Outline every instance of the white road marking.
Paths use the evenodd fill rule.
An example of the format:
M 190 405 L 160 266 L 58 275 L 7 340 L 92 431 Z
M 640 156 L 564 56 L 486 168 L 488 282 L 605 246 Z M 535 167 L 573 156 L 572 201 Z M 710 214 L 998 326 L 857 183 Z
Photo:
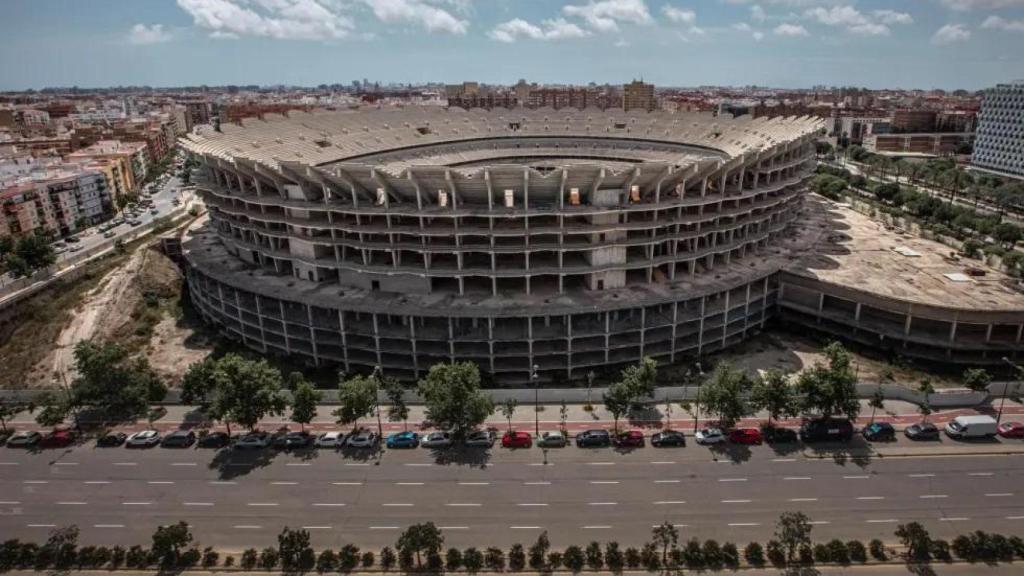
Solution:
M 843 479 L 867 479 L 871 476 L 865 475 L 850 475 L 846 476 L 843 476 Z
M 215 504 L 212 502 L 184 502 L 183 505 L 186 506 L 212 506 Z
M 791 480 L 789 481 L 796 480 L 812 480 L 812 477 L 784 477 L 784 480 Z
M 30 528 L 53 528 L 57 526 L 54 524 L 28 524 L 27 527 Z
M 966 517 L 942 517 L 944 518 L 939 518 L 940 521 L 966 521 L 970 519 Z
M 57 462 L 53 464 L 56 466 L 77 466 L 80 464 L 77 462 Z
M 291 485 L 298 485 L 298 482 L 288 481 L 277 481 L 269 483 L 272 485 L 278 485 L 282 486 L 286 485 L 290 486 Z
M 656 465 L 672 465 L 677 463 L 674 461 L 652 461 L 651 464 Z
M 654 480 L 654 483 L 680 483 L 681 481 L 682 480 L 674 479 L 668 479 L 666 480 Z
M 687 524 L 672 524 L 672 526 L 679 528 L 684 528 L 690 526 Z M 660 525 L 652 525 L 652 528 L 658 528 L 662 526 L 662 525 L 658 524 Z
M 27 480 L 23 481 L 23 484 L 48 484 L 49 482 L 45 480 Z
M 883 496 L 861 496 L 863 497 L 858 497 L 855 499 L 860 500 L 883 500 L 886 498 Z
M 776 458 L 771 461 L 773 462 L 794 462 L 797 460 L 794 458 Z
M 158 485 L 172 485 L 175 483 L 172 481 L 148 481 L 147 484 Z
M 583 526 L 582 529 L 610 529 L 613 527 L 610 525 L 590 525 L 586 526 Z
M 21 464 L 17 462 L 0 462 L 0 466 L 17 466 Z
M 540 526 L 511 526 L 508 528 L 515 530 L 539 530 L 543 528 Z
M 287 463 L 286 466 L 293 467 L 305 467 L 312 466 L 312 464 L 310 463 Z
M 545 503 L 544 503 L 518 503 L 517 506 L 524 507 L 545 507 L 549 505 Z
M 587 465 L 598 466 L 608 466 L 617 464 L 614 462 L 602 461 L 600 462 L 590 462 L 586 463 Z
M 591 506 L 613 506 L 617 505 L 617 502 L 589 502 L 588 505 Z
M 402 486 L 421 486 L 425 484 L 422 482 L 396 482 L 395 485 Z
M 464 486 L 483 486 L 488 485 L 491 483 L 487 482 L 460 482 L 457 484 Z
M 654 504 L 657 505 L 679 505 L 684 504 L 687 502 L 685 501 L 655 501 Z
M 332 485 L 343 486 L 360 486 L 364 483 L 360 482 L 333 482 Z
M 333 528 L 330 526 L 303 526 L 302 528 L 306 530 L 330 530 Z
M 721 500 L 721 503 L 749 503 L 752 501 L 749 499 L 735 499 L 731 500 Z
M 479 503 L 447 503 L 446 506 L 453 507 L 479 507 L 482 505 Z
M 14 505 L 18 505 L 21 503 L 18 501 L 0 501 L 0 505 L 8 506 L 9 505 L 13 506 Z
M 442 530 L 467 530 L 470 528 L 467 526 L 439 526 L 438 528 Z
M 83 483 L 87 485 L 104 485 L 109 484 L 112 482 L 108 481 L 84 481 Z
M 261 529 L 262 527 L 263 526 L 255 525 L 234 525 L 233 528 L 236 529 Z
M 138 464 L 135 462 L 115 462 L 114 465 L 117 466 L 135 466 Z
M 429 463 L 406 463 L 403 465 L 413 467 L 427 467 L 432 466 L 435 464 Z
M 127 506 L 147 506 L 152 505 L 152 502 L 132 501 L 128 502 L 123 502 L 120 504 Z
M 78 506 L 87 505 L 87 502 L 81 501 L 59 501 L 54 503 L 57 505 Z
M 918 478 L 933 477 L 936 475 L 932 473 L 921 473 L 919 474 L 908 474 L 908 477 L 913 478 Z
M 983 496 L 990 497 L 1010 497 L 1014 495 L 1013 493 L 988 493 Z
M 808 521 L 808 524 L 813 525 L 827 525 L 831 523 L 828 521 L 824 521 L 818 520 L 820 521 Z
M 369 529 L 372 530 L 395 530 L 399 529 L 399 527 L 395 526 L 370 526 Z
M 367 463 L 346 463 L 343 465 L 347 466 L 351 466 L 360 467 L 368 466 L 371 464 Z
M 254 507 L 275 507 L 279 505 L 278 503 L 262 502 L 257 502 L 253 503 L 247 503 L 247 506 Z
M 899 521 L 896 519 L 872 519 L 870 520 L 866 520 L 866 523 L 895 523 Z
M 941 499 L 948 498 L 948 495 L 942 494 L 932 494 L 928 495 L 920 495 L 919 498 L 924 499 Z
M 619 484 L 619 481 L 590 481 L 590 484 L 596 485 L 613 484 Z
M 1006 519 L 1011 520 L 1024 520 L 1024 516 L 1007 516 Z
M 549 481 L 535 481 L 531 482 L 524 482 L 524 485 L 549 485 L 552 483 Z
M 972 472 L 967 474 L 970 476 L 977 477 L 987 477 L 992 476 L 995 474 L 991 472 Z
M 197 463 L 193 462 L 175 462 L 170 464 L 172 465 L 170 466 L 176 466 L 193 467 L 198 465 Z
M 729 523 L 728 526 L 733 527 L 745 527 L 760 526 L 760 523 L 755 523 L 752 522 L 748 523 Z
M 412 503 L 383 503 L 382 506 L 387 507 L 412 507 L 415 505 Z
M 347 504 L 341 503 L 314 503 L 313 506 L 318 507 L 343 507 Z
M 93 524 L 94 528 L 124 528 L 125 526 L 126 525 L 120 524 Z
M 787 501 L 794 502 L 811 502 L 818 501 L 818 498 L 792 498 Z
M 210 481 L 209 484 L 214 485 L 235 485 L 238 483 L 234 481 Z
M 718 481 L 721 482 L 745 482 L 749 480 L 746 478 L 719 478 Z

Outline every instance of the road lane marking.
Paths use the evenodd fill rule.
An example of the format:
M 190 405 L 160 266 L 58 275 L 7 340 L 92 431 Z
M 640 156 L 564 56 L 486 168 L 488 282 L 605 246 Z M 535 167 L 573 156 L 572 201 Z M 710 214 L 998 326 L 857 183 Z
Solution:
M 270 483 L 271 485 L 288 486 L 294 485 L 298 485 L 298 482 L 290 481 L 276 481 Z
M 919 498 L 924 499 L 941 499 L 948 498 L 948 495 L 942 494 L 932 494 L 928 495 L 920 495 Z
M 843 479 L 868 479 L 871 477 L 867 475 L 846 475 L 848 476 L 843 476 Z
M 618 502 L 589 502 L 588 505 L 591 506 L 616 506 Z
M 598 462 L 590 462 L 586 463 L 587 465 L 598 466 L 608 466 L 617 464 L 614 462 L 605 461 L 602 461 Z
M 54 466 L 77 466 L 80 464 L 77 462 L 58 462 L 54 463 Z
M 617 481 L 590 481 L 590 484 L 595 485 L 615 484 L 619 484 L 621 482 Z
M 483 486 L 488 485 L 491 483 L 487 482 L 459 482 L 458 484 L 462 486 Z
M 23 484 L 48 484 L 49 482 L 45 480 L 27 480 L 23 481 Z
M 1008 520 L 1024 520 L 1024 516 L 1006 516 L 1008 517 L 1004 517 Z
M 524 482 L 524 485 L 549 485 L 552 483 L 549 481 L 535 481 L 531 482 Z
M 447 503 L 446 506 L 453 507 L 479 507 L 482 505 L 479 503 Z
M 90 485 L 104 485 L 109 484 L 112 482 L 108 481 L 84 481 L 83 484 Z
M 895 523 L 899 521 L 896 519 L 870 519 L 865 521 L 867 522 L 865 523 Z
M 368 466 L 371 464 L 367 463 L 347 463 L 343 464 L 346 466 L 363 467 Z
M 518 503 L 517 506 L 524 507 L 545 507 L 549 505 L 546 503 Z
M 293 467 L 305 467 L 312 466 L 312 463 L 287 463 L 286 466 Z
M 442 530 L 467 530 L 470 528 L 467 526 L 439 526 L 438 528 Z
M 721 500 L 721 503 L 749 503 L 752 501 L 749 499 L 734 499 L 730 500 Z
M 728 526 L 733 527 L 747 527 L 760 526 L 760 523 L 755 523 L 752 522 L 748 523 L 729 523 Z
M 794 462 L 797 460 L 794 458 L 776 458 L 771 461 L 773 462 Z
M 148 481 L 147 484 L 156 485 L 172 485 L 175 483 L 172 481 Z
M 234 481 L 210 481 L 209 484 L 214 485 L 235 485 L 238 483 Z
M 94 528 L 105 528 L 109 529 L 112 528 L 123 528 L 126 526 L 122 524 L 93 524 Z
M 28 529 L 29 528 L 53 528 L 57 526 L 54 524 L 27 524 Z
M 333 528 L 330 526 L 303 526 L 302 529 L 309 530 L 330 530 Z
M 672 526 L 679 528 L 684 528 L 690 526 L 687 524 L 672 524 Z M 650 527 L 654 528 L 658 528 L 662 526 L 662 525 L 658 524 L 660 525 L 653 525 Z
M 399 529 L 399 527 L 395 526 L 370 526 L 369 529 L 372 530 L 395 530 Z
M 995 474 L 991 472 L 972 472 L 967 474 L 970 476 L 977 477 L 987 477 L 992 476 Z
M 383 503 L 382 506 L 387 507 L 412 507 L 415 505 L 412 503 Z
M 312 505 L 316 507 L 343 507 L 347 504 L 343 503 L 313 503 Z
M 682 480 L 674 479 L 668 479 L 666 480 L 654 480 L 654 483 L 680 483 L 681 481 Z
M 920 478 L 933 477 L 936 475 L 933 473 L 921 473 L 917 474 L 908 474 L 907 476 L 911 478 Z
M 684 504 L 687 502 L 685 501 L 655 501 L 654 504 L 657 505 L 679 505 Z
M 247 506 L 254 507 L 275 507 L 279 505 L 278 503 L 260 502 L 256 502 L 252 503 L 247 503 Z
M 135 462 L 115 462 L 114 465 L 117 466 L 135 466 L 138 464 Z
M 511 526 L 508 528 L 515 530 L 539 530 L 543 528 L 540 526 Z
M 651 464 L 656 465 L 673 465 L 677 463 L 676 461 L 652 461 Z
M 400 486 L 421 486 L 425 484 L 422 482 L 396 482 L 395 485 Z
M 193 467 L 198 465 L 197 463 L 193 462 L 175 462 L 170 464 L 172 465 L 170 466 L 176 466 Z
M 17 466 L 21 464 L 18 462 L 0 462 L 0 466 Z
M 583 526 L 582 529 L 610 529 L 613 527 L 610 525 L 586 525 L 588 526 Z
M 787 501 L 791 502 L 811 502 L 818 501 L 818 498 L 792 498 Z
M 718 481 L 721 482 L 745 482 L 749 480 L 746 478 L 719 478 Z
M 831 523 L 828 521 L 824 521 L 820 520 L 818 521 L 808 521 L 809 526 L 810 525 L 827 525 Z
M 18 505 L 21 503 L 18 501 L 0 501 L 0 505 L 8 506 L 9 505 L 13 506 L 14 505 Z
M 403 465 L 413 467 L 425 467 L 434 466 L 434 464 L 430 463 L 406 463 Z
M 364 483 L 360 482 L 333 482 L 332 485 L 341 486 L 360 486 Z
M 942 517 L 944 518 L 939 518 L 940 521 L 967 521 L 970 519 L 966 517 Z
M 987 493 L 983 496 L 990 497 L 1010 497 L 1014 495 L 1013 493 Z
M 261 529 L 262 527 L 263 526 L 255 525 L 234 525 L 233 528 L 236 529 L 250 530 Z
M 883 496 L 862 496 L 855 499 L 860 500 L 883 500 L 886 498 Z
M 803 480 L 812 480 L 812 477 L 784 477 L 784 480 L 790 481 Z
M 76 506 L 80 506 L 87 505 L 87 502 L 81 501 L 58 501 L 54 503 L 57 505 Z
M 212 502 L 184 502 L 183 505 L 186 506 L 212 506 L 215 504 Z
M 127 506 L 147 506 L 152 505 L 152 502 L 136 501 L 131 501 L 127 502 L 123 502 L 120 504 Z

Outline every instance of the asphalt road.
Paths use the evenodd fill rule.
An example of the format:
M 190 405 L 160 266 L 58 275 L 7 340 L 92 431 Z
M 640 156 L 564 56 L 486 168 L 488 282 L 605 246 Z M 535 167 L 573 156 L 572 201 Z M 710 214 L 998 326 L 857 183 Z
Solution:
M 348 542 L 371 548 L 392 545 L 405 525 L 432 520 L 444 529 L 447 544 L 459 546 L 528 544 L 547 529 L 555 546 L 613 540 L 632 546 L 648 540 L 652 525 L 667 521 L 680 525 L 681 535 L 738 542 L 769 539 L 780 512 L 802 510 L 815 522 L 814 539 L 878 537 L 890 541 L 897 522 L 920 521 L 936 536 L 949 537 L 974 529 L 1024 535 L 1024 459 L 1020 456 L 973 456 L 861 459 L 847 455 L 825 459 L 807 458 L 801 450 L 777 451 L 767 446 L 730 448 L 727 454 L 691 444 L 683 449 L 551 449 L 545 466 L 542 450 L 437 453 L 424 449 L 386 451 L 378 465 L 373 455 L 322 451 L 292 453 L 163 449 L 94 448 L 91 444 L 66 450 L 0 449 L 0 534 L 42 540 L 53 526 L 75 523 L 83 528 L 83 540 L 89 543 L 146 543 L 157 525 L 187 520 L 200 542 L 230 550 L 273 544 L 282 526 L 306 527 L 319 547 Z

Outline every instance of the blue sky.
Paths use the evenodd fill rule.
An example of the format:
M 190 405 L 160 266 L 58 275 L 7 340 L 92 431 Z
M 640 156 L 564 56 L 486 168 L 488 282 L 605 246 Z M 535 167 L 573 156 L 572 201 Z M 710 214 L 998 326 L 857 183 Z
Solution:
M 4 0 L 0 31 L 0 90 L 55 86 L 271 84 L 349 83 L 354 79 L 407 82 L 475 80 L 510 84 L 521 78 L 544 83 L 624 82 L 638 76 L 657 84 L 674 86 L 758 84 L 772 86 L 853 85 L 877 88 L 977 88 L 1024 77 L 1024 0 L 270 0 Z

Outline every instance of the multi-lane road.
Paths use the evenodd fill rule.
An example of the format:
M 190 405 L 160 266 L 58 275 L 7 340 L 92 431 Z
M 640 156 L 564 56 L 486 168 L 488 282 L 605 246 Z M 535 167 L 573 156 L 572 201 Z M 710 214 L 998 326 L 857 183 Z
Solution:
M 1020 456 L 942 456 L 872 459 L 853 457 L 815 458 L 798 449 L 777 451 L 768 446 L 729 448 L 729 454 L 691 444 L 683 449 L 550 449 L 546 457 L 541 449 L 438 452 L 423 449 L 387 451 L 379 461 L 372 455 L 313 450 L 301 453 L 157 449 L 94 448 L 91 444 L 64 450 L 24 451 L 0 448 L 0 534 L 42 540 L 52 527 L 73 523 L 82 527 L 85 542 L 146 543 L 157 525 L 186 520 L 202 543 L 229 549 L 271 545 L 283 526 L 307 528 L 319 546 L 350 542 L 366 547 L 391 545 L 405 525 L 430 520 L 444 528 L 448 545 L 526 545 L 547 529 L 555 545 L 614 540 L 629 546 L 647 541 L 652 525 L 667 521 L 680 525 L 681 534 L 741 543 L 769 539 L 779 513 L 798 509 L 812 517 L 815 539 L 880 537 L 889 541 L 898 522 L 921 521 L 936 535 L 946 537 L 978 528 L 1009 534 L 1024 534 L 1024 459 Z

